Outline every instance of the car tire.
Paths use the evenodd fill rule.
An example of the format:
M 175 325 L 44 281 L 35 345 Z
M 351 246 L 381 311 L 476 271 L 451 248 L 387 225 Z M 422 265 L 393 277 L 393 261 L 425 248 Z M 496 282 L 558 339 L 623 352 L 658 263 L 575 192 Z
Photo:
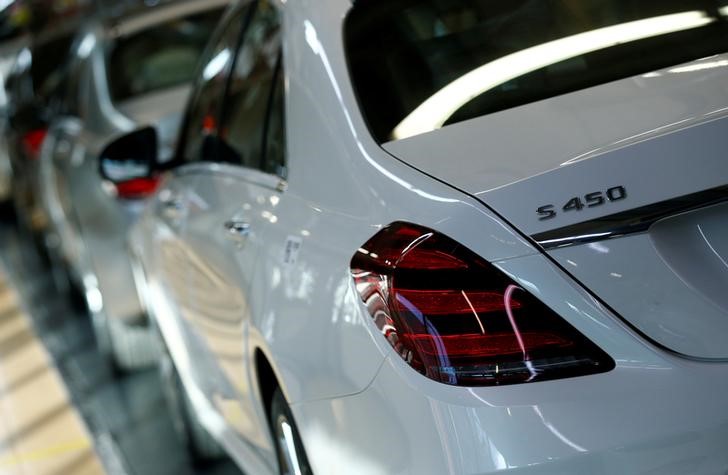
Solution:
M 99 312 L 91 312 L 91 320 L 92 328 L 98 350 L 102 357 L 109 362 L 114 370 L 116 370 L 113 358 L 113 350 L 111 344 L 109 327 L 106 316 Z
M 269 417 L 278 460 L 279 470 L 280 475 L 292 475 L 296 474 L 307 475 L 313 474 L 306 455 L 301 438 L 289 406 L 279 387 L 273 393 Z
M 92 323 L 99 350 L 109 361 L 115 373 L 126 373 L 153 365 L 159 359 L 159 343 L 156 335 L 149 325 L 129 325 L 115 319 L 111 319 L 102 312 L 97 312 L 92 315 Z
M 74 310 L 85 313 L 88 309 L 85 296 L 81 285 L 77 283 L 73 277 L 69 266 L 62 257 L 59 256 L 59 251 L 54 247 L 46 244 L 47 252 L 53 283 L 56 290 L 60 295 L 67 296 L 69 302 Z
M 224 450 L 202 425 L 182 384 L 181 380 L 168 351 L 164 347 L 159 362 L 159 369 L 165 399 L 170 410 L 175 431 L 186 446 L 194 464 L 200 466 L 224 457 Z

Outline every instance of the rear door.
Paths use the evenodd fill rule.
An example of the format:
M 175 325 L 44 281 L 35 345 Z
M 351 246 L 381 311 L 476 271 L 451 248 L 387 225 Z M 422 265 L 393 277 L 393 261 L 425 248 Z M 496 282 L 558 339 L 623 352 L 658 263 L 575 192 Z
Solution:
M 194 190 L 190 193 L 185 228 L 182 236 L 188 282 L 185 298 L 185 317 L 205 358 L 204 386 L 211 403 L 230 426 L 249 441 L 263 441 L 252 410 L 250 382 L 246 363 L 245 338 L 251 314 L 262 311 L 262 301 L 249 292 L 262 242 L 262 228 L 274 218 L 266 210 L 265 204 L 281 181 L 274 166 L 268 166 L 264 151 L 264 140 L 271 98 L 280 62 L 280 23 L 278 11 L 267 1 L 258 1 L 250 17 L 244 20 L 243 35 L 230 65 L 231 70 L 220 110 L 190 118 L 199 122 L 198 127 L 208 132 L 197 145 L 206 159 L 184 167 L 184 173 L 194 177 Z
M 178 341 L 180 345 L 168 345 L 189 392 L 192 385 L 205 395 L 211 392 L 215 364 L 204 337 L 200 333 L 200 326 L 191 303 L 195 301 L 190 282 L 197 273 L 198 258 L 185 240 L 189 214 L 198 220 L 203 210 L 195 188 L 201 172 L 217 160 L 217 154 L 208 146 L 216 137 L 221 106 L 241 32 L 249 14 L 247 6 L 228 11 L 215 33 L 200 63 L 200 70 L 180 133 L 180 141 L 172 170 L 163 182 L 152 206 L 154 217 L 153 248 L 158 250 L 155 261 L 161 284 L 159 289 L 168 308 L 167 314 L 156 316 L 167 341 Z

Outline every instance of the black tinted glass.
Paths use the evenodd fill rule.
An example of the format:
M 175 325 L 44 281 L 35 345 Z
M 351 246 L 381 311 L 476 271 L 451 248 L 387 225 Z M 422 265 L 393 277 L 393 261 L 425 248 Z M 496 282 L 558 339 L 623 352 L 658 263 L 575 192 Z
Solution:
M 32 49 L 32 54 L 31 75 L 35 94 L 39 99 L 44 100 L 56 91 L 64 78 L 70 58 L 71 47 L 73 42 L 73 32 L 35 45 Z
M 186 162 L 205 160 L 215 161 L 217 157 L 212 143 L 217 137 L 221 107 L 225 89 L 240 36 L 249 13 L 249 7 L 243 7 L 229 13 L 213 36 L 212 41 L 205 53 L 201 63 L 181 136 L 180 151 L 180 158 Z
M 645 73 L 728 50 L 728 0 L 465 0 L 362 0 L 350 11 L 345 28 L 346 48 L 352 79 L 364 115 L 376 139 L 381 142 L 409 137 L 461 121 L 611 81 Z
M 262 167 L 263 171 L 286 178 L 286 142 L 285 119 L 285 80 L 282 65 L 282 59 L 279 55 L 278 65 L 275 73 L 274 88 L 271 98 L 271 105 L 268 112 L 269 117 L 266 123 L 266 141 Z
M 117 40 L 112 48 L 109 59 L 108 74 L 112 98 L 116 101 L 122 101 L 146 93 L 183 84 L 192 80 L 201 54 L 210 36 L 222 13 L 222 9 L 215 9 L 160 24 Z
M 240 49 L 236 57 L 229 85 L 229 93 L 226 99 L 223 120 L 224 126 L 221 131 L 220 136 L 228 153 L 221 159 L 249 167 L 260 169 L 265 168 L 265 155 L 266 127 L 280 51 L 280 20 L 278 11 L 266 0 L 260 0 L 250 24 L 247 29 Z

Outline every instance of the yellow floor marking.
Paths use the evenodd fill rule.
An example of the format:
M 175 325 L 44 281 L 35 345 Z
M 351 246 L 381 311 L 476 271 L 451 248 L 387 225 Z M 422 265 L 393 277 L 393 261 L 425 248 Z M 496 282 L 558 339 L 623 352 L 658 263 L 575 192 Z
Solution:
M 76 440 L 69 441 L 64 443 L 27 453 L 14 454 L 0 458 L 0 469 L 10 466 L 22 464 L 23 462 L 32 461 L 45 460 L 55 456 L 71 452 L 75 452 L 87 450 L 91 448 L 91 442 L 87 437 L 83 437 Z
M 100 475 L 105 472 L 94 450 L 92 440 L 82 420 L 72 405 L 66 389 L 45 348 L 36 336 L 28 317 L 20 309 L 18 295 L 8 284 L 4 275 L 0 270 L 0 475 Z

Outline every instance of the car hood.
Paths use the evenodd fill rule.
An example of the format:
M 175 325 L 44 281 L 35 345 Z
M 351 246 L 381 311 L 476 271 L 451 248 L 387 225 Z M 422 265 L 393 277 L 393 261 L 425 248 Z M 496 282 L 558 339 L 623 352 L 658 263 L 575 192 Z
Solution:
M 603 85 L 442 128 L 434 132 L 383 145 L 388 152 L 416 168 L 480 199 L 538 244 L 636 330 L 661 346 L 693 358 L 728 359 L 728 299 L 723 296 L 728 284 L 728 207 L 722 203 L 728 195 L 728 55 L 720 55 Z

